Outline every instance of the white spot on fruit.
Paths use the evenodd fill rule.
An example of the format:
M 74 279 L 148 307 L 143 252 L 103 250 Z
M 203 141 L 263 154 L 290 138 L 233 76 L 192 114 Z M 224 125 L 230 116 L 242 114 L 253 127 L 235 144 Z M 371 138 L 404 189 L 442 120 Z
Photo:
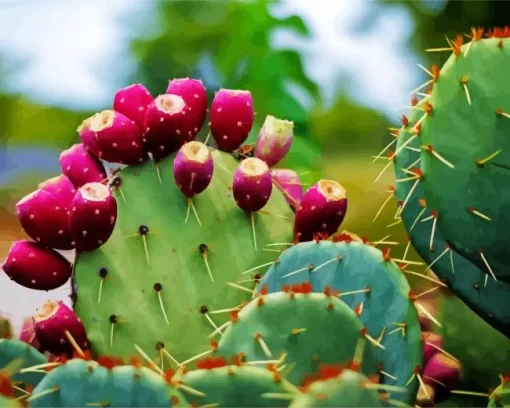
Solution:
M 123 98 L 121 98 L 120 101 L 120 103 L 124 103 L 125 99 Z
M 160 122 L 164 122 L 164 117 L 161 117 L 160 120 Z
M 242 127 L 242 125 L 243 125 L 241 121 L 238 121 L 237 124 L 238 127 Z
M 222 108 L 219 108 L 218 107 L 217 112 L 221 112 L 222 110 Z
M 223 139 L 226 140 L 228 139 L 227 135 L 223 135 Z
M 96 209 L 95 212 L 96 215 L 100 213 L 100 210 L 98 209 Z
M 89 170 L 89 168 L 84 168 L 83 171 L 85 173 L 87 173 Z

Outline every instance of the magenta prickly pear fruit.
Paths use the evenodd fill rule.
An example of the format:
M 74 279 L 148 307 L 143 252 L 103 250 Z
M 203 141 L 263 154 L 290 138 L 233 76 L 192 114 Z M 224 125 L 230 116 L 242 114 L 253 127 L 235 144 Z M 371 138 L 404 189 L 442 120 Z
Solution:
M 447 388 L 451 388 L 459 381 L 461 372 L 461 364 L 456 360 L 440 352 L 435 354 L 426 364 L 423 370 L 423 375 L 424 379 L 432 379 L 444 384 Z
M 219 149 L 224 151 L 231 152 L 239 148 L 248 137 L 254 122 L 254 110 L 252 96 L 249 91 L 241 90 L 236 90 L 220 89 L 216 94 L 211 105 L 210 120 L 210 127 L 211 133 Z
M 35 325 L 34 321 L 32 317 L 25 319 L 23 323 L 19 337 L 19 340 L 24 342 L 39 350 L 40 348 L 40 344 L 37 338 L 35 330 Z
M 136 165 L 142 163 L 144 156 L 142 134 L 135 122 L 122 114 L 111 110 L 106 110 L 92 116 L 86 120 L 80 133 L 81 139 L 87 150 L 95 156 L 105 161 L 129 165 Z M 93 132 L 93 137 L 90 136 L 90 132 Z
M 145 119 L 145 128 L 144 141 L 148 150 L 151 152 L 154 158 L 163 158 L 175 152 L 187 141 L 191 140 L 193 136 L 190 133 L 192 128 L 189 108 L 184 100 L 181 96 L 166 94 L 157 97 L 149 107 Z
M 423 357 L 425 365 L 429 360 L 431 360 L 434 355 L 439 352 L 438 348 L 441 349 L 443 345 L 443 340 L 441 336 L 435 333 L 429 332 L 422 332 L 422 339 L 424 343 L 424 352 Z
M 29 194 L 20 200 L 16 205 L 16 209 L 19 221 L 24 231 L 34 240 L 42 245 L 57 249 L 68 250 L 74 247 L 71 237 L 68 224 L 68 210 L 57 201 L 53 195 L 43 190 L 39 189 Z
M 208 102 L 207 97 L 207 92 L 201 80 L 199 80 L 188 78 L 177 78 L 170 81 L 167 88 L 166 93 L 169 94 L 177 95 L 183 98 L 190 111 L 189 114 L 190 118 L 189 123 L 191 127 L 186 133 L 188 135 L 191 130 L 191 138 L 195 137 L 204 124 L 206 118 Z
M 304 195 L 302 186 L 301 181 L 297 173 L 292 170 L 288 169 L 276 169 L 271 171 L 272 180 L 275 185 L 284 195 L 287 202 L 292 208 L 297 209 Z
M 59 160 L 62 171 L 65 176 L 67 176 L 76 188 L 80 187 L 85 184 L 91 182 L 101 182 L 105 180 L 107 176 L 104 168 L 101 162 L 96 157 L 92 155 L 85 149 L 84 145 L 80 143 L 81 144 L 76 144 L 61 153 Z
M 147 110 L 154 98 L 145 86 L 141 84 L 133 84 L 117 91 L 114 97 L 113 108 L 115 111 L 120 113 L 135 122 L 141 131 L 143 131 L 145 116 Z
M 87 350 L 90 346 L 83 324 L 71 309 L 61 302 L 49 300 L 44 303 L 34 316 L 35 329 L 38 340 L 43 351 L 47 351 L 56 355 L 66 354 L 72 356 L 74 349 L 73 345 L 71 341 L 75 341 L 78 346 L 83 350 Z
M 81 187 L 76 194 L 73 200 L 69 221 L 71 233 L 78 251 L 91 251 L 96 249 L 103 245 L 109 238 L 113 232 L 115 226 L 117 215 L 117 203 L 109 188 L 101 183 L 88 183 Z
M 340 226 L 345 216 L 347 208 L 347 202 L 346 191 L 337 181 L 322 179 L 306 191 L 296 212 L 295 223 L 295 238 L 300 242 L 309 241 L 313 240 L 315 235 L 319 233 L 330 235 L 334 234 Z
M 269 167 L 273 167 L 283 159 L 290 149 L 293 139 L 293 130 L 294 126 L 293 122 L 275 118 L 274 116 L 268 115 L 259 133 L 255 148 L 255 157 L 259 158 L 267 163 Z
M 233 194 L 237 205 L 242 209 L 248 212 L 254 212 L 258 211 L 264 207 L 270 198 L 272 191 L 272 180 L 270 171 L 266 163 L 258 158 L 247 158 L 240 163 L 234 174 L 233 183 Z
M 214 164 L 212 156 L 207 146 L 201 142 L 193 141 L 183 145 L 177 154 L 174 163 L 174 178 L 177 185 L 184 195 L 190 198 L 204 191 L 210 183 L 212 179 L 214 168 Z
M 13 242 L 7 256 L 2 268 L 4 272 L 10 279 L 23 286 L 31 289 L 42 290 L 52 290 L 60 287 L 68 281 L 72 272 L 72 266 L 69 261 L 57 252 L 34 242 L 23 240 Z
M 54 199 L 64 208 L 68 211 L 70 211 L 72 201 L 77 190 L 69 178 L 64 175 L 60 175 L 42 182 L 38 185 L 38 189 L 46 192 L 53 196 Z

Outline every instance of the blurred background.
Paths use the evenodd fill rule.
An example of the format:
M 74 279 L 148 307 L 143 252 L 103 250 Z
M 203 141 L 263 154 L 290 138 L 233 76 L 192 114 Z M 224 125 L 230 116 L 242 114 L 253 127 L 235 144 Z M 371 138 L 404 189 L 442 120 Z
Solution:
M 346 187 L 350 201 L 348 215 L 342 227 L 374 241 L 391 234 L 389 240 L 402 242 L 400 252 L 404 250 L 406 242 L 403 227 L 394 220 L 396 206 L 392 200 L 375 223 L 372 219 L 387 196 L 387 187 L 394 182 L 391 167 L 378 182 L 373 181 L 387 161 L 373 159 L 392 139 L 389 128 L 399 125 L 399 118 L 410 104 L 411 90 L 425 81 L 426 74 L 416 65 L 442 64 L 449 54 L 427 53 L 424 49 L 446 46 L 446 37 L 468 32 L 472 26 L 488 27 L 509 24 L 510 3 L 505 1 L 382 0 L 194 1 L 106 0 L 0 0 L 0 261 L 7 254 L 11 241 L 25 237 L 14 214 L 15 203 L 24 195 L 34 190 L 39 182 L 60 173 L 58 153 L 79 140 L 75 129 L 89 114 L 112 107 L 114 91 L 132 83 L 144 83 L 154 95 L 164 92 L 169 79 L 188 76 L 202 79 L 212 95 L 220 87 L 251 90 L 257 114 L 252 139 L 267 114 L 295 121 L 297 136 L 289 156 L 279 167 L 290 167 L 304 173 L 303 183 L 311 184 L 321 177 L 336 179 Z M 469 373 L 488 373 L 485 386 L 497 384 L 496 374 L 510 368 L 510 346 L 508 340 L 499 335 L 452 297 L 441 296 L 443 319 L 448 319 L 449 343 L 469 364 Z M 67 299 L 70 290 L 63 288 L 51 293 L 42 293 L 19 287 L 0 273 L 0 312 L 12 319 L 15 329 L 47 298 Z M 469 320 L 473 336 L 469 339 L 460 336 Z M 486 347 L 489 352 L 480 354 L 480 347 Z

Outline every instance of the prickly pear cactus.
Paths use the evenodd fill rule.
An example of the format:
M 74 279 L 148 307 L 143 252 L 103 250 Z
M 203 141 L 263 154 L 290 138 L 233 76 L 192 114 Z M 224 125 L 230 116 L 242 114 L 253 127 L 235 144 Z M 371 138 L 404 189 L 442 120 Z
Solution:
M 40 372 L 46 367 L 47 360 L 45 356 L 28 344 L 19 340 L 13 339 L 0 339 L 0 371 L 8 372 L 9 378 L 12 382 L 22 383 L 29 386 L 34 387 L 41 381 L 44 376 L 44 372 Z
M 73 359 L 51 371 L 34 390 L 28 400 L 31 407 L 72 407 L 105 406 L 154 407 L 171 407 L 181 403 L 185 406 L 185 400 L 182 395 L 176 396 L 176 390 L 171 390 L 166 382 L 155 372 L 143 367 L 137 368 L 133 366 L 120 366 L 108 369 L 93 361 L 87 361 L 80 359 Z
M 510 130 L 510 120 L 505 111 L 510 100 L 505 94 L 506 84 L 502 64 L 510 60 L 510 39 L 495 37 L 481 40 L 480 31 L 475 31 L 471 42 L 465 45 L 459 40 L 453 47 L 453 54 L 442 69 L 435 67 L 431 70 L 431 91 L 420 101 L 414 100 L 415 107 L 411 115 L 403 118 L 403 127 L 399 130 L 396 150 L 389 158 L 395 162 L 396 182 L 396 197 L 399 201 L 400 213 L 415 249 L 452 291 L 490 324 L 510 337 L 510 282 L 505 264 L 508 260 L 505 216 L 507 203 L 505 190 L 499 187 L 508 177 L 505 165 L 505 150 L 506 136 Z M 486 135 L 479 140 L 478 135 Z
M 324 292 L 337 297 L 359 313 L 361 323 L 366 331 L 367 338 L 372 340 L 366 346 L 373 349 L 382 365 L 383 379 L 385 383 L 392 385 L 405 386 L 411 378 L 415 379 L 408 386 L 409 393 L 397 396 L 411 401 L 414 397 L 419 384 L 414 374 L 422 367 L 422 349 L 421 334 L 415 300 L 408 284 L 402 273 L 387 252 L 383 252 L 365 243 L 356 241 L 357 237 L 348 233 L 343 233 L 336 238 L 340 242 L 322 241 L 301 243 L 286 250 L 262 278 L 259 288 L 272 293 L 287 287 L 306 282 L 314 292 Z

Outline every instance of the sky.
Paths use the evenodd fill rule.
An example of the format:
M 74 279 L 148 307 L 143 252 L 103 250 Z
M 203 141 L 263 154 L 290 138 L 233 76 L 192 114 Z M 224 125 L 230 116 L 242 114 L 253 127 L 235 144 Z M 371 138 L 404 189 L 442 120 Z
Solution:
M 14 92 L 20 92 L 37 101 L 53 105 L 63 105 L 75 108 L 99 109 L 110 105 L 116 85 L 111 83 L 112 78 L 118 79 L 120 87 L 135 66 L 127 51 L 127 43 L 118 29 L 118 16 L 127 12 L 135 19 L 150 18 L 151 7 L 154 3 L 148 0 L 0 0 L 0 51 L 27 62 L 26 67 L 1 85 Z M 275 43 L 280 46 L 295 46 L 303 51 L 306 72 L 319 83 L 326 97 L 331 97 L 339 83 L 346 79 L 348 92 L 364 104 L 379 109 L 391 117 L 397 117 L 400 109 L 408 105 L 409 91 L 419 83 L 421 74 L 414 63 L 416 59 L 408 50 L 406 44 L 412 31 L 411 21 L 405 12 L 397 10 L 388 11 L 376 21 L 370 21 L 374 28 L 366 35 L 352 35 L 353 24 L 363 20 L 371 0 L 289 0 L 275 10 L 280 15 L 299 14 L 304 18 L 313 35 L 313 39 L 303 40 L 281 33 L 275 36 Z M 68 289 L 64 288 L 48 293 L 28 290 L 8 280 L 4 274 L 0 274 L 0 310 L 8 314 L 18 323 L 26 316 L 31 315 L 42 302 L 49 298 L 67 300 Z M 23 302 L 14 301 L 21 298 L 28 299 Z

